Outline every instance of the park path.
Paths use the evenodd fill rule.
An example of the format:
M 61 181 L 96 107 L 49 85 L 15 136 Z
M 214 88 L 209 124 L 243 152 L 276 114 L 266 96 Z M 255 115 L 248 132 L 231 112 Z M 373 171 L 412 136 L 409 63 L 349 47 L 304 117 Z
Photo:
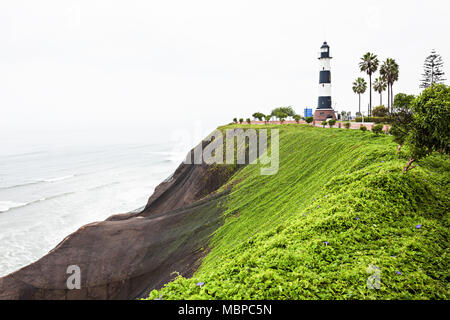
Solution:
M 372 130 L 372 129 L 375 124 L 376 123 L 370 122 L 350 122 L 350 129 L 360 129 L 360 127 L 365 126 L 368 130 Z M 345 128 L 344 125 L 345 122 L 337 122 L 334 127 L 335 128 Z M 311 125 L 318 127 L 323 127 L 323 126 L 320 121 L 314 121 Z M 256 124 L 263 125 L 266 123 L 263 121 L 251 121 L 251 124 Z M 384 125 L 383 127 L 383 131 L 387 133 L 389 131 L 390 125 Z M 279 121 L 268 121 L 267 124 L 281 124 L 281 122 Z M 290 121 L 284 121 L 283 124 L 296 124 L 296 122 L 294 121 L 288 120 Z M 307 122 L 303 120 L 299 120 L 299 124 L 307 124 Z

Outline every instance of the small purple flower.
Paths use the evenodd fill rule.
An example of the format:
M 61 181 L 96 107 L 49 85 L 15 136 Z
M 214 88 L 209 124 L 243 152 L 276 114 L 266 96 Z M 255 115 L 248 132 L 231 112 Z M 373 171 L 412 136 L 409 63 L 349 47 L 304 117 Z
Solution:
M 393 255 L 390 257 L 397 258 L 395 257 L 397 256 Z
M 399 271 L 396 271 L 396 274 L 401 275 L 403 274 Z
M 159 298 L 155 298 L 155 300 L 163 300 L 162 296 L 163 297 L 162 293 Z
M 369 172 L 367 172 L 366 175 L 369 175 Z
M 327 198 L 327 195 L 325 195 L 325 198 Z
M 354 218 L 357 220 L 360 220 L 360 218 L 358 217 Z
M 201 288 L 204 284 L 204 282 L 197 282 L 199 283 L 195 284 Z
M 381 161 L 381 163 L 384 163 L 384 161 Z
M 422 226 L 423 225 L 420 224 L 416 225 L 416 229 L 420 229 Z
M 321 208 L 320 204 L 319 206 L 318 204 L 318 208 Z
M 330 243 L 326 241 L 324 242 L 323 242 L 326 246 Z
M 314 202 L 316 199 L 317 198 L 314 198 Z

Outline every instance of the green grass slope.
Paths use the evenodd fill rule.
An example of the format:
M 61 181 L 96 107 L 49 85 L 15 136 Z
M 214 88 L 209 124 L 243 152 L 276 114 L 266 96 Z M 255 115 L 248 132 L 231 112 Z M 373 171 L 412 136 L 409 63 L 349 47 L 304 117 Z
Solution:
M 148 298 L 179 299 L 449 299 L 448 216 L 450 198 L 448 193 L 450 161 L 445 157 L 434 155 L 421 162 L 419 166 L 406 174 L 400 173 L 406 158 L 397 152 L 391 137 L 384 135 L 378 137 L 356 130 L 315 128 L 301 125 L 265 126 L 280 129 L 280 166 L 278 174 L 271 176 L 260 176 L 259 165 L 250 165 L 237 172 L 231 180 L 233 188 L 227 200 L 225 224 L 216 231 L 211 242 L 211 250 L 192 279 L 179 277 L 160 290 L 153 290 Z M 367 280 L 379 275 L 379 288 L 368 287 Z

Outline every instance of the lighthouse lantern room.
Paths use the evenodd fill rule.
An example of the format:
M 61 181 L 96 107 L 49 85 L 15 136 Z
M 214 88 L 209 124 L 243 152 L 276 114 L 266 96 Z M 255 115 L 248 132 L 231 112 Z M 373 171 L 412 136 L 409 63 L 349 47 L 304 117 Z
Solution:
M 318 121 L 322 121 L 330 119 L 336 119 L 335 113 L 332 107 L 331 90 L 331 70 L 330 72 L 331 62 L 330 64 L 332 58 L 330 54 L 330 48 L 326 42 L 324 42 L 320 50 L 319 57 L 318 57 L 320 65 L 319 82 L 319 92 L 318 105 L 315 111 L 314 116 L 314 120 Z

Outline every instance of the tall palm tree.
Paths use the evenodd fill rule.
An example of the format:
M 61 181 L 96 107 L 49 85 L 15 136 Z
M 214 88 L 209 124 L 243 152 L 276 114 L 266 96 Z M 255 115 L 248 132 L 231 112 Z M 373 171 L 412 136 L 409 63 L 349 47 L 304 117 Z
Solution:
M 379 61 L 376 55 L 372 53 L 368 52 L 361 58 L 361 62 L 359 63 L 360 71 L 362 72 L 366 72 L 369 76 L 369 83 L 370 99 L 369 110 L 370 116 L 372 113 L 372 83 L 371 78 L 372 74 L 376 72 L 378 68 Z
M 399 76 L 399 66 L 394 59 L 390 58 L 388 58 L 382 65 L 380 69 L 380 73 L 382 78 L 386 81 L 388 90 L 388 108 L 392 114 L 393 108 L 393 96 L 394 98 L 392 87 L 394 82 L 398 80 Z
M 380 77 L 376 79 L 373 86 L 374 90 L 378 92 L 380 95 L 380 106 L 383 105 L 382 100 L 382 92 L 386 90 L 387 84 L 387 82 L 381 77 Z
M 353 82 L 353 86 L 352 88 L 355 93 L 359 95 L 359 112 L 361 115 L 361 94 L 365 93 L 365 92 L 367 88 L 367 84 L 365 80 L 363 78 L 359 77 Z

